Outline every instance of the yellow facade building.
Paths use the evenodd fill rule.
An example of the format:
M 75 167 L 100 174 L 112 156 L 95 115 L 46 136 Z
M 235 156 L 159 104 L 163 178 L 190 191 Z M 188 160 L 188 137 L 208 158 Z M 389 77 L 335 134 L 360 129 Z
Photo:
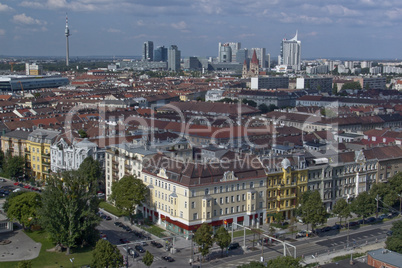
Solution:
M 28 136 L 28 140 L 26 144 L 26 150 L 27 172 L 33 177 L 37 180 L 44 181 L 49 176 L 51 169 L 50 148 L 51 144 L 55 141 L 60 132 L 48 130 L 39 129 L 34 131 Z
M 305 164 L 299 159 L 295 161 L 292 166 L 290 159 L 284 158 L 280 164 L 280 167 L 276 169 L 271 169 L 268 175 L 267 182 L 267 217 L 266 219 L 267 223 L 273 222 L 275 214 L 279 213 L 283 213 L 283 219 L 290 219 L 295 216 L 295 210 L 298 206 L 302 195 L 307 189 L 308 175 L 308 171 L 305 167 Z

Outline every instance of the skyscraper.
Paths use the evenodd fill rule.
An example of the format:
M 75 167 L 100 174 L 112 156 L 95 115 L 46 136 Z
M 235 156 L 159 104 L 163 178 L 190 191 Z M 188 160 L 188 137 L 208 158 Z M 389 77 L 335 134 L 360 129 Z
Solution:
M 292 39 L 288 40 L 284 39 L 281 44 L 281 50 L 280 57 L 278 57 L 278 64 L 284 64 L 282 65 L 292 66 L 293 71 L 294 70 L 300 70 L 301 66 L 301 41 L 297 40 L 297 36 L 298 34 L 296 31 L 296 34 Z
M 232 52 L 231 47 L 227 44 L 223 44 L 225 45 L 220 46 L 220 55 L 219 62 L 232 62 Z
M 70 34 L 68 24 L 68 18 L 66 13 L 66 25 L 65 29 L 66 43 L 66 66 L 69 66 L 69 38 Z
M 219 43 L 218 54 L 218 61 L 222 60 L 221 59 L 221 47 L 224 46 L 229 46 L 231 50 L 231 62 L 238 62 L 236 58 L 237 51 L 241 48 L 241 43 L 239 42 L 229 42 L 227 43 Z
M 143 51 L 142 60 L 145 61 L 153 61 L 153 55 L 154 49 L 153 42 L 151 41 L 145 41 L 143 45 Z
M 167 54 L 168 49 L 163 46 L 158 46 L 154 51 L 154 61 L 158 62 L 163 61 L 161 62 L 166 62 L 167 60 Z
M 180 65 L 181 53 L 177 46 L 172 44 L 168 50 L 168 70 L 172 71 L 177 72 L 180 70 Z

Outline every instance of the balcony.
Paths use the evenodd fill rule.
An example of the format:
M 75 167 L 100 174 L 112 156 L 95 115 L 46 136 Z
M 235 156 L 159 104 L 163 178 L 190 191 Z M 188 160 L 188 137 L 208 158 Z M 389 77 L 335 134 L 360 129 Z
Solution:
M 127 165 L 126 163 L 125 168 L 131 170 L 132 168 L 132 166 L 131 165 Z

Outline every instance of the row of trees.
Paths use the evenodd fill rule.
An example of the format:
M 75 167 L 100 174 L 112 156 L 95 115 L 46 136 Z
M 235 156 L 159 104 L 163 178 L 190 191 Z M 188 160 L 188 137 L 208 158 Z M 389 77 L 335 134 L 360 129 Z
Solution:
M 10 219 L 19 221 L 25 228 L 38 224 L 47 231 L 52 241 L 56 244 L 67 248 L 67 254 L 69 254 L 71 249 L 79 246 L 94 245 L 99 237 L 95 227 L 99 224 L 100 219 L 96 214 L 98 211 L 99 200 L 97 196 L 98 181 L 101 174 L 99 162 L 95 161 L 90 157 L 85 159 L 77 171 L 68 171 L 54 175 L 47 179 L 47 184 L 41 195 L 34 192 L 21 192 L 11 194 L 7 199 L 4 205 L 4 209 Z
M 218 229 L 215 235 L 213 235 L 213 230 L 211 225 L 204 223 L 197 230 L 194 235 L 193 239 L 196 244 L 198 244 L 200 253 L 204 258 L 208 254 L 210 249 L 215 241 L 221 249 L 221 253 L 223 256 L 223 250 L 228 248 L 231 242 L 231 237 L 227 230 L 222 226 Z

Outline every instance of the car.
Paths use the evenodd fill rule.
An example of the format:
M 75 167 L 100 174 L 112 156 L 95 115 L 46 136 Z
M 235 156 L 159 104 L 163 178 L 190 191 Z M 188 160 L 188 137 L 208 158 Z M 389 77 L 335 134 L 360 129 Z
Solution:
M 381 215 L 377 218 L 382 220 L 386 218 L 387 218 L 388 215 L 384 214 Z
M 327 226 L 322 228 L 321 227 L 321 232 L 327 232 L 331 230 L 331 227 Z
M 174 262 L 175 261 L 172 257 L 168 256 L 162 256 L 162 259 L 168 262 Z
M 352 227 L 360 225 L 359 224 L 359 222 L 357 221 L 351 221 L 353 222 L 349 222 L 349 227 Z
M 151 241 L 151 245 L 157 248 L 161 248 L 164 246 L 160 243 L 155 241 Z
M 342 226 L 338 224 L 336 224 L 332 226 L 331 229 L 333 230 L 337 230 L 342 228 Z
M 232 250 L 236 249 L 240 247 L 240 244 L 236 242 L 232 243 L 231 242 L 228 248 L 228 250 Z
M 365 221 L 368 223 L 374 223 L 376 220 L 376 218 L 374 217 L 370 217 Z
M 130 241 L 124 238 L 122 238 L 119 240 L 122 244 L 126 244 L 130 243 Z
M 299 231 L 296 235 L 296 238 L 307 237 L 311 235 L 313 233 L 310 231 L 303 230 Z
M 21 191 L 21 188 L 17 188 L 12 191 L 15 193 Z
M 19 184 L 20 183 L 17 182 L 13 183 L 15 186 L 18 186 Z
M 144 246 L 148 246 L 148 244 L 144 241 L 143 241 L 139 243 L 141 244 L 139 245 Z
M 6 182 L 6 180 L 2 178 L 0 178 L 0 182 Z
M 145 252 L 144 248 L 140 245 L 136 245 L 135 248 L 138 252 L 142 253 L 146 253 Z
M 112 218 L 110 216 L 106 215 L 105 220 L 111 220 Z
M 388 236 L 392 236 L 393 232 L 393 231 L 390 230 L 386 232 L 387 237 Z
M 123 224 L 121 222 L 117 221 L 115 222 L 114 223 L 115 226 L 119 226 L 119 227 Z
M 134 249 L 133 249 L 130 247 L 123 247 L 123 249 L 127 252 L 128 252 L 129 255 L 135 258 L 138 257 L 139 257 L 138 251 L 137 253 Z
M 132 232 L 133 231 L 130 227 L 126 226 L 125 230 L 128 232 Z
M 32 187 L 32 190 L 36 191 L 40 190 L 38 188 L 34 187 Z

